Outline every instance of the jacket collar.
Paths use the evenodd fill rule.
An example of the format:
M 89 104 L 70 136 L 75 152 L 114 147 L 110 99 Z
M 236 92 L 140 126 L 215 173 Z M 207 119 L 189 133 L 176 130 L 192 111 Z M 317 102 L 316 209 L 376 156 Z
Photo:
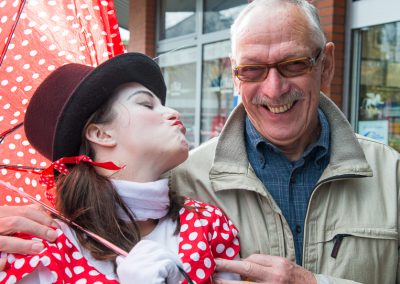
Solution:
M 337 177 L 356 176 L 372 176 L 372 171 L 365 158 L 364 152 L 359 144 L 354 132 L 351 126 L 344 115 L 336 105 L 321 92 L 319 106 L 326 116 L 330 126 L 331 134 L 331 158 L 329 164 L 320 178 L 320 182 L 329 179 Z M 250 165 L 246 153 L 244 137 L 245 117 L 246 113 L 243 104 L 239 104 L 231 114 L 220 135 L 216 148 L 216 152 L 213 165 L 210 171 L 210 178 L 213 184 L 215 190 L 223 189 L 228 186 L 218 185 L 214 182 L 225 180 L 226 173 L 236 174 L 240 174 L 242 179 L 247 177 L 253 180 L 257 180 L 253 170 Z M 243 179 L 240 183 L 240 188 L 248 187 Z M 230 176 L 230 188 L 232 188 L 232 176 Z M 253 186 L 252 190 L 256 190 Z

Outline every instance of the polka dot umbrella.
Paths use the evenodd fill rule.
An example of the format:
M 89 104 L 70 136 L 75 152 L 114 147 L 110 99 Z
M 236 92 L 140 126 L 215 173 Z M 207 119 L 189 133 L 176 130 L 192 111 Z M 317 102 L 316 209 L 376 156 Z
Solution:
M 74 62 L 96 66 L 111 57 L 124 52 L 124 48 L 119 33 L 113 1 L 106 0 L 0 0 L 0 175 L 0 180 L 8 182 L 39 200 L 47 202 L 44 197 L 45 187 L 38 183 L 39 177 L 38 172 L 50 165 L 48 161 L 31 147 L 25 136 L 22 125 L 26 108 L 30 98 L 43 79 L 52 71 L 64 64 Z M 30 202 L 27 199 L 0 187 L 0 205 L 19 205 Z

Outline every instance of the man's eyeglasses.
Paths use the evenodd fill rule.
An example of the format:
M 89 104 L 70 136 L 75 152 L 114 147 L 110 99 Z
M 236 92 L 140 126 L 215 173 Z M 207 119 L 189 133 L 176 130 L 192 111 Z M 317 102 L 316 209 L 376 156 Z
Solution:
M 279 73 L 284 77 L 293 77 L 300 76 L 307 73 L 311 71 L 316 64 L 318 59 L 322 52 L 322 49 L 318 49 L 318 51 L 315 57 L 304 57 L 291 59 L 276 63 L 270 64 L 261 64 L 239 65 L 233 69 L 234 74 L 239 80 L 249 82 L 259 82 L 265 80 L 271 68 L 276 68 Z

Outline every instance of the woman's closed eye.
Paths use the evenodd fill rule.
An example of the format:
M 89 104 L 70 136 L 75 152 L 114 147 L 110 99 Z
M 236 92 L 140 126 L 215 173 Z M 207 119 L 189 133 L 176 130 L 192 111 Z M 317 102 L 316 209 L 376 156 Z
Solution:
M 138 104 L 147 108 L 152 109 L 154 108 L 154 104 L 151 102 L 148 101 L 144 102 L 139 102 Z

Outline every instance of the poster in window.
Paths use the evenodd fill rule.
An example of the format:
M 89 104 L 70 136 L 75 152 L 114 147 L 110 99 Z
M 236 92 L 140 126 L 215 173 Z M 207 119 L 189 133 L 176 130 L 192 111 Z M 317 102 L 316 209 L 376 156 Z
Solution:
M 386 144 L 388 144 L 388 120 L 374 120 L 372 121 L 359 121 L 358 128 L 358 133 L 364 136 L 368 137 Z

